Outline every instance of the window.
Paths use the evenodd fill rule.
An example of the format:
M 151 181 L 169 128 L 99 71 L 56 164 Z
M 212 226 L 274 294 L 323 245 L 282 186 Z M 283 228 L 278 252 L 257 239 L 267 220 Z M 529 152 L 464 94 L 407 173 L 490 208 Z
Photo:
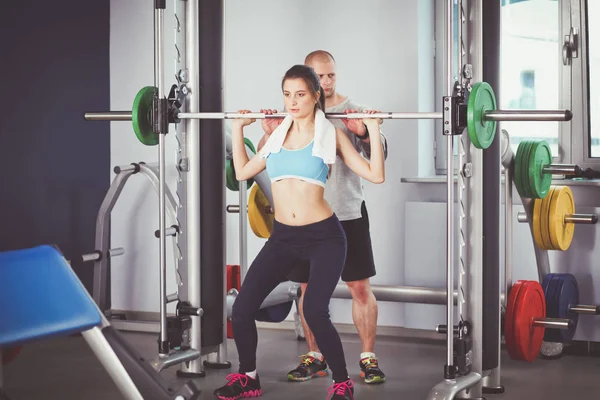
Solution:
M 563 31 L 570 29 L 570 19 L 566 24 L 564 19 L 569 17 L 570 0 L 502 0 L 501 19 L 500 68 L 499 87 L 494 87 L 498 101 L 498 109 L 560 109 L 569 108 L 569 100 L 564 98 L 565 93 L 570 93 L 571 87 L 570 68 L 563 66 L 562 57 Z M 555 158 L 559 161 L 568 160 L 570 156 L 569 126 L 559 122 L 501 122 L 499 129 L 507 129 L 511 138 L 511 146 L 515 153 L 521 140 L 536 138 L 544 139 L 549 143 Z M 441 121 L 436 127 L 436 173 L 445 175 L 446 157 L 446 138 L 441 135 Z M 443 1 L 438 1 L 436 21 L 436 54 L 443 54 Z M 436 86 L 436 97 L 441 99 L 445 86 L 441 65 L 443 61 L 441 57 L 436 60 L 437 67 L 436 78 L 439 82 Z M 459 20 L 457 10 L 455 4 L 455 22 Z M 458 66 L 454 65 L 454 73 L 458 75 Z M 457 55 L 458 49 L 455 42 L 454 54 Z M 458 36 L 455 29 L 455 41 Z
M 561 50 L 562 46 L 559 2 L 555 0 L 538 0 L 534 1 L 522 0 L 504 0 L 501 13 L 501 51 L 500 88 L 495 88 L 499 101 L 499 109 L 561 109 L 561 73 L 562 69 Z M 554 157 L 559 157 L 560 122 L 501 122 L 500 127 L 508 131 L 511 138 L 511 146 L 515 152 L 520 142 L 529 139 L 545 139 L 550 145 Z
M 587 64 L 588 90 L 589 142 L 589 146 L 588 151 L 589 157 L 600 157 L 600 28 L 596 20 L 592 16 L 600 16 L 600 1 L 596 0 L 587 0 L 585 9 L 587 25 L 587 52 L 588 60 Z
M 540 138 L 549 142 L 556 163 L 575 164 L 583 168 L 600 169 L 600 25 L 595 17 L 600 16 L 600 0 L 502 0 L 499 87 L 494 87 L 500 109 L 569 109 L 574 113 L 570 122 L 500 122 L 500 128 L 508 131 L 511 137 L 511 147 L 515 153 L 520 142 L 527 139 Z M 441 127 L 437 124 L 435 136 L 436 174 L 445 174 L 446 160 L 446 138 L 441 133 Z M 436 4 L 436 54 L 443 54 L 443 0 L 438 0 Z M 439 57 L 436 61 L 436 97 L 441 99 L 446 86 L 443 77 L 442 61 Z M 572 54 L 563 52 L 571 39 L 576 46 Z

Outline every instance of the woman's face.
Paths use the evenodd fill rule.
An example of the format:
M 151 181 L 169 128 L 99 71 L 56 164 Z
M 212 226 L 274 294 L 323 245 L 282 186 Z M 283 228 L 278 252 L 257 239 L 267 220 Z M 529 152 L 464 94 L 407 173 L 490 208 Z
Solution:
M 302 118 L 312 114 L 314 111 L 316 103 L 318 99 L 313 95 L 304 79 L 300 78 L 286 79 L 283 85 L 284 103 L 287 110 L 294 118 Z

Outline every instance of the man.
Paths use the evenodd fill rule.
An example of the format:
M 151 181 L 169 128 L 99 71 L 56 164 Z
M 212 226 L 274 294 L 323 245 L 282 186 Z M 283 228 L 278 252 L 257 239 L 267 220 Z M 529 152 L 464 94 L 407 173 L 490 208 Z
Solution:
M 325 188 L 325 197 L 341 222 L 347 237 L 347 254 L 345 267 L 341 278 L 347 285 L 352 296 L 352 315 L 362 343 L 362 350 L 359 363 L 362 377 L 366 383 L 383 383 L 386 377 L 379 367 L 378 360 L 374 352 L 378 308 L 376 300 L 371 288 L 369 279 L 376 274 L 370 237 L 368 216 L 364 200 L 361 178 L 350 170 L 343 162 L 335 162 Z M 336 64 L 332 54 L 322 50 L 316 50 L 305 57 L 305 64 L 312 67 L 320 78 L 320 83 L 325 96 L 327 113 L 339 113 L 362 112 L 367 109 L 336 91 Z M 300 298 L 300 313 L 309 352 L 303 356 L 299 366 L 288 373 L 288 380 L 293 381 L 306 381 L 319 376 L 326 376 L 328 367 L 304 318 L 302 309 L 303 297 Z M 346 133 L 356 149 L 369 159 L 370 153 L 370 142 L 366 127 L 360 120 L 344 120 L 332 119 L 331 122 Z M 309 275 L 308 265 L 299 265 L 288 278 L 295 282 L 300 282 L 304 294 Z M 278 119 L 263 119 L 262 123 L 265 134 L 258 144 L 259 151 L 282 120 Z M 385 156 L 387 157 L 387 141 L 382 134 L 382 141 Z M 260 110 L 271 114 L 274 110 Z

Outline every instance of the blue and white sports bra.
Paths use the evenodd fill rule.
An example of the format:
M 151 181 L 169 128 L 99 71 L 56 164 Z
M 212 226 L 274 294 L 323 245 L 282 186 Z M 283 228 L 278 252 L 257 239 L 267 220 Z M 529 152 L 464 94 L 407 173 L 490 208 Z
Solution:
M 272 183 L 287 178 L 295 178 L 324 187 L 328 176 L 329 167 L 324 162 L 322 158 L 312 155 L 314 140 L 302 149 L 288 150 L 281 146 L 280 152 L 274 153 L 270 153 L 267 158 L 266 168 Z

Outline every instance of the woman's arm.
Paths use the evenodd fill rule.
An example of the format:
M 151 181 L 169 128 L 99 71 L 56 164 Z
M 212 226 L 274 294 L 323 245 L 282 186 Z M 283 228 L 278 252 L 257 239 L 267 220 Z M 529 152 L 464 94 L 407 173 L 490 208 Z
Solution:
M 232 145 L 233 161 L 237 181 L 243 181 L 252 178 L 261 172 L 266 168 L 266 159 L 261 159 L 258 153 L 249 161 L 245 146 L 243 132 L 243 127 L 249 125 L 256 120 L 246 118 L 244 119 L 237 119 L 232 122 Z M 239 113 L 247 113 L 247 110 L 240 110 Z
M 365 119 L 364 123 L 368 130 L 371 138 L 371 153 L 370 162 L 366 160 L 358 153 L 344 132 L 336 128 L 337 144 L 337 148 L 338 154 L 349 168 L 358 175 L 371 182 L 379 184 L 385 181 L 384 157 L 379 126 L 379 121 L 375 119 Z

